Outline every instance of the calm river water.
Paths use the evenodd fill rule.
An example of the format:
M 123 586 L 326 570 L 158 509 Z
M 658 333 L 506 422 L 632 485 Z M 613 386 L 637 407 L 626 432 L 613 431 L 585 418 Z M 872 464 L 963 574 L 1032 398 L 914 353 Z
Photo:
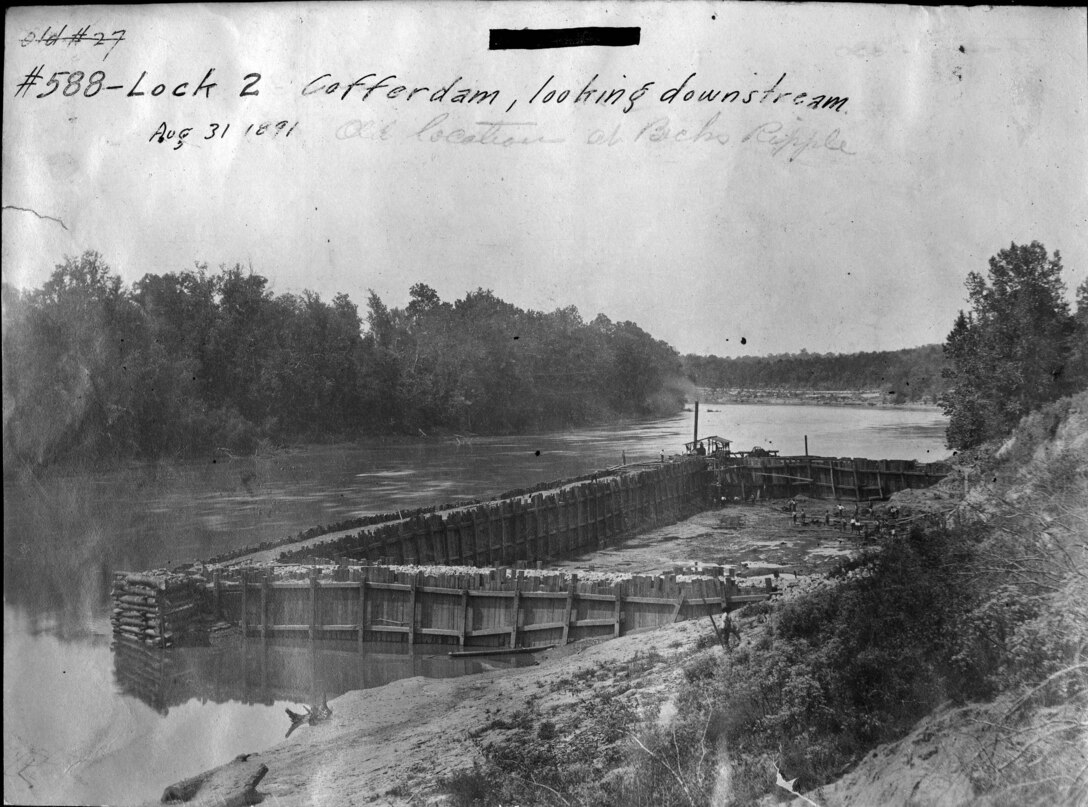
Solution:
M 289 535 L 319 523 L 466 498 L 485 497 L 517 487 L 619 464 L 677 453 L 692 436 L 693 413 L 613 428 L 583 429 L 529 436 L 428 440 L 407 444 L 318 447 L 250 459 L 160 463 L 109 471 L 4 482 L 4 793 L 6 803 L 124 804 L 157 799 L 166 785 L 279 740 L 289 725 L 282 709 L 325 691 L 329 697 L 411 675 L 453 676 L 513 662 L 452 662 L 442 655 L 415 657 L 390 653 L 388 645 L 362 656 L 334 646 L 269 645 L 143 653 L 127 656 L 111 652 L 108 593 L 114 569 L 143 569 L 207 557 L 225 549 Z M 810 454 L 932 461 L 944 458 L 944 419 L 935 411 L 810 406 L 710 404 L 700 411 L 700 434 L 728 437 L 736 450 L 759 445 L 789 454 L 803 454 L 806 434 Z

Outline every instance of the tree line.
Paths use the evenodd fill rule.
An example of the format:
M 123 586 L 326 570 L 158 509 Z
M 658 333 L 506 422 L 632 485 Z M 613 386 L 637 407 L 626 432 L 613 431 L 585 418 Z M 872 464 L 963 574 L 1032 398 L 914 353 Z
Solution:
M 941 345 L 928 345 L 909 349 L 845 354 L 800 353 L 730 358 L 715 356 L 684 355 L 683 362 L 686 373 L 697 386 L 718 389 L 749 389 L 882 391 L 894 403 L 919 402 L 936 403 L 947 387 L 947 382 L 943 377 L 944 357 Z
M 364 315 L 345 293 L 325 302 L 315 293 L 273 294 L 265 277 L 237 266 L 210 271 L 205 264 L 186 271 L 147 275 L 127 287 L 97 253 L 89 252 L 60 264 L 40 289 L 22 292 L 4 284 L 4 461 L 39 466 L 62 460 L 186 455 L 214 450 L 250 452 L 261 442 L 314 441 L 380 434 L 516 432 L 588 424 L 612 418 L 671 414 L 682 407 L 684 383 L 677 351 L 630 322 L 613 322 L 603 314 L 586 323 L 573 306 L 548 313 L 519 309 L 481 288 L 449 303 L 428 286 L 416 283 L 406 308 L 389 307 L 371 291 Z
M 4 461 L 39 466 L 67 459 L 180 456 L 220 449 L 249 453 L 264 439 L 273 443 L 351 438 L 366 435 L 446 433 L 508 433 L 593 424 L 616 418 L 668 415 L 680 409 L 688 385 L 723 389 L 880 390 L 897 402 L 940 402 L 949 418 L 948 447 L 968 448 L 1006 433 L 1025 413 L 1088 385 L 1088 280 L 1077 288 L 1075 314 L 1066 300 L 1060 255 L 1034 242 L 1001 251 L 990 260 L 988 277 L 973 271 L 966 281 L 971 310 L 960 313 L 944 345 L 854 354 L 790 354 L 761 357 L 683 356 L 631 322 L 614 322 L 602 314 L 587 323 L 573 306 L 546 313 L 521 309 L 480 288 L 450 303 L 422 282 L 412 286 L 406 307 L 391 308 L 371 291 L 364 312 L 344 293 L 327 302 L 312 292 L 275 295 L 263 276 L 237 266 L 146 275 L 128 288 L 94 251 L 64 261 L 40 289 L 22 292 L 3 284 Z

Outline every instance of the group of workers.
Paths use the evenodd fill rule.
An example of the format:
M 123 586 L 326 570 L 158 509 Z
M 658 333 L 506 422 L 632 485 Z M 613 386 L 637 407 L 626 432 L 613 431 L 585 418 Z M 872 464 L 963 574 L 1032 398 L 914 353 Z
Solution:
M 871 518 L 876 514 L 872 507 L 862 508 L 860 503 L 855 504 L 854 511 L 848 521 L 846 517 L 846 508 L 838 502 L 835 506 L 835 521 L 840 531 L 844 532 L 849 528 L 854 533 L 869 537 L 871 524 L 862 519 Z M 878 517 L 875 527 L 878 534 L 890 526 L 890 535 L 895 536 L 897 532 L 896 526 L 901 512 L 896 504 L 886 510 L 885 516 Z M 796 500 L 791 498 L 787 503 L 786 508 L 794 524 L 806 525 L 810 520 L 816 523 L 820 522 L 820 517 L 810 519 L 805 510 Z M 832 509 L 825 510 L 822 521 L 829 527 L 832 522 Z

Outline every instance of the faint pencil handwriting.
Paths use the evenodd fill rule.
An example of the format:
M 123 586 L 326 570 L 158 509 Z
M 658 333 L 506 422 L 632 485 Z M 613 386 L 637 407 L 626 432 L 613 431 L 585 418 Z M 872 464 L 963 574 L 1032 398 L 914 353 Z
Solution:
M 765 145 L 769 148 L 772 156 L 777 156 L 782 153 L 788 154 L 787 161 L 792 162 L 808 149 L 824 149 L 830 151 L 837 151 L 852 157 L 856 152 L 848 150 L 846 142 L 843 138 L 840 129 L 836 128 L 824 134 L 815 128 L 798 125 L 789 127 L 779 122 L 769 122 L 758 125 L 742 138 L 741 142 L 753 142 Z

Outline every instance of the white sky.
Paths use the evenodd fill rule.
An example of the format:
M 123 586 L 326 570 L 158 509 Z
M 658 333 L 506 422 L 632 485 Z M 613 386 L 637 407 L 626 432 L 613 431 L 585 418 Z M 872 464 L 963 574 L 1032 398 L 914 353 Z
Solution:
M 480 286 L 519 306 L 543 310 L 575 304 L 588 320 L 599 312 L 635 322 L 682 351 L 726 355 L 892 349 L 943 340 L 964 300 L 963 278 L 1008 244 L 1039 240 L 1062 253 L 1070 290 L 1088 275 L 1088 44 L 1085 9 L 935 9 L 846 5 L 426 3 L 48 8 L 8 11 L 4 68 L 3 203 L 61 219 L 67 228 L 25 212 L 3 211 L 4 281 L 37 287 L 64 256 L 96 248 L 128 283 L 144 275 L 237 261 L 270 278 L 275 291 L 346 292 L 363 308 L 368 287 L 393 306 L 407 303 L 409 285 L 422 280 L 450 301 Z M 404 85 L 438 88 L 461 76 L 463 85 L 501 91 L 491 108 L 428 103 L 426 92 L 410 100 L 300 94 L 323 72 L 344 83 L 369 73 L 396 74 Z M 488 28 L 640 25 L 639 47 L 488 52 Z M 687 89 L 764 90 L 786 73 L 778 90 L 850 96 L 843 113 L 789 104 L 662 103 L 660 95 L 694 72 Z M 442 112 L 450 115 L 439 128 L 481 131 L 478 120 L 537 124 L 518 128 L 565 142 L 511 147 L 420 142 L 413 134 Z M 632 109 L 528 103 L 545 79 L 576 94 L 597 73 L 596 87 L 653 87 Z M 744 136 L 763 123 L 816 134 L 821 144 L 834 129 L 852 155 L 811 147 L 794 160 Z M 36 99 L 56 70 L 102 70 L 122 90 Z M 20 43 L 27 33 L 63 26 L 128 33 L 103 61 L 104 46 Z M 671 129 L 697 131 L 713 115 L 726 144 L 634 141 L 640 129 L 666 116 Z M 208 99 L 124 95 L 146 69 L 142 90 L 189 81 L 191 91 L 211 66 L 219 83 Z M 336 139 L 337 128 L 354 118 L 390 126 L 386 142 Z M 292 136 L 271 141 L 242 134 L 248 122 L 298 120 Z M 162 122 L 194 130 L 180 149 L 148 140 Z M 238 98 L 244 74 L 260 71 L 259 97 Z M 620 128 L 614 146 L 586 144 L 590 131 Z M 41 64 L 43 79 L 17 98 L 20 80 Z M 203 140 L 212 121 L 232 125 L 223 139 Z

